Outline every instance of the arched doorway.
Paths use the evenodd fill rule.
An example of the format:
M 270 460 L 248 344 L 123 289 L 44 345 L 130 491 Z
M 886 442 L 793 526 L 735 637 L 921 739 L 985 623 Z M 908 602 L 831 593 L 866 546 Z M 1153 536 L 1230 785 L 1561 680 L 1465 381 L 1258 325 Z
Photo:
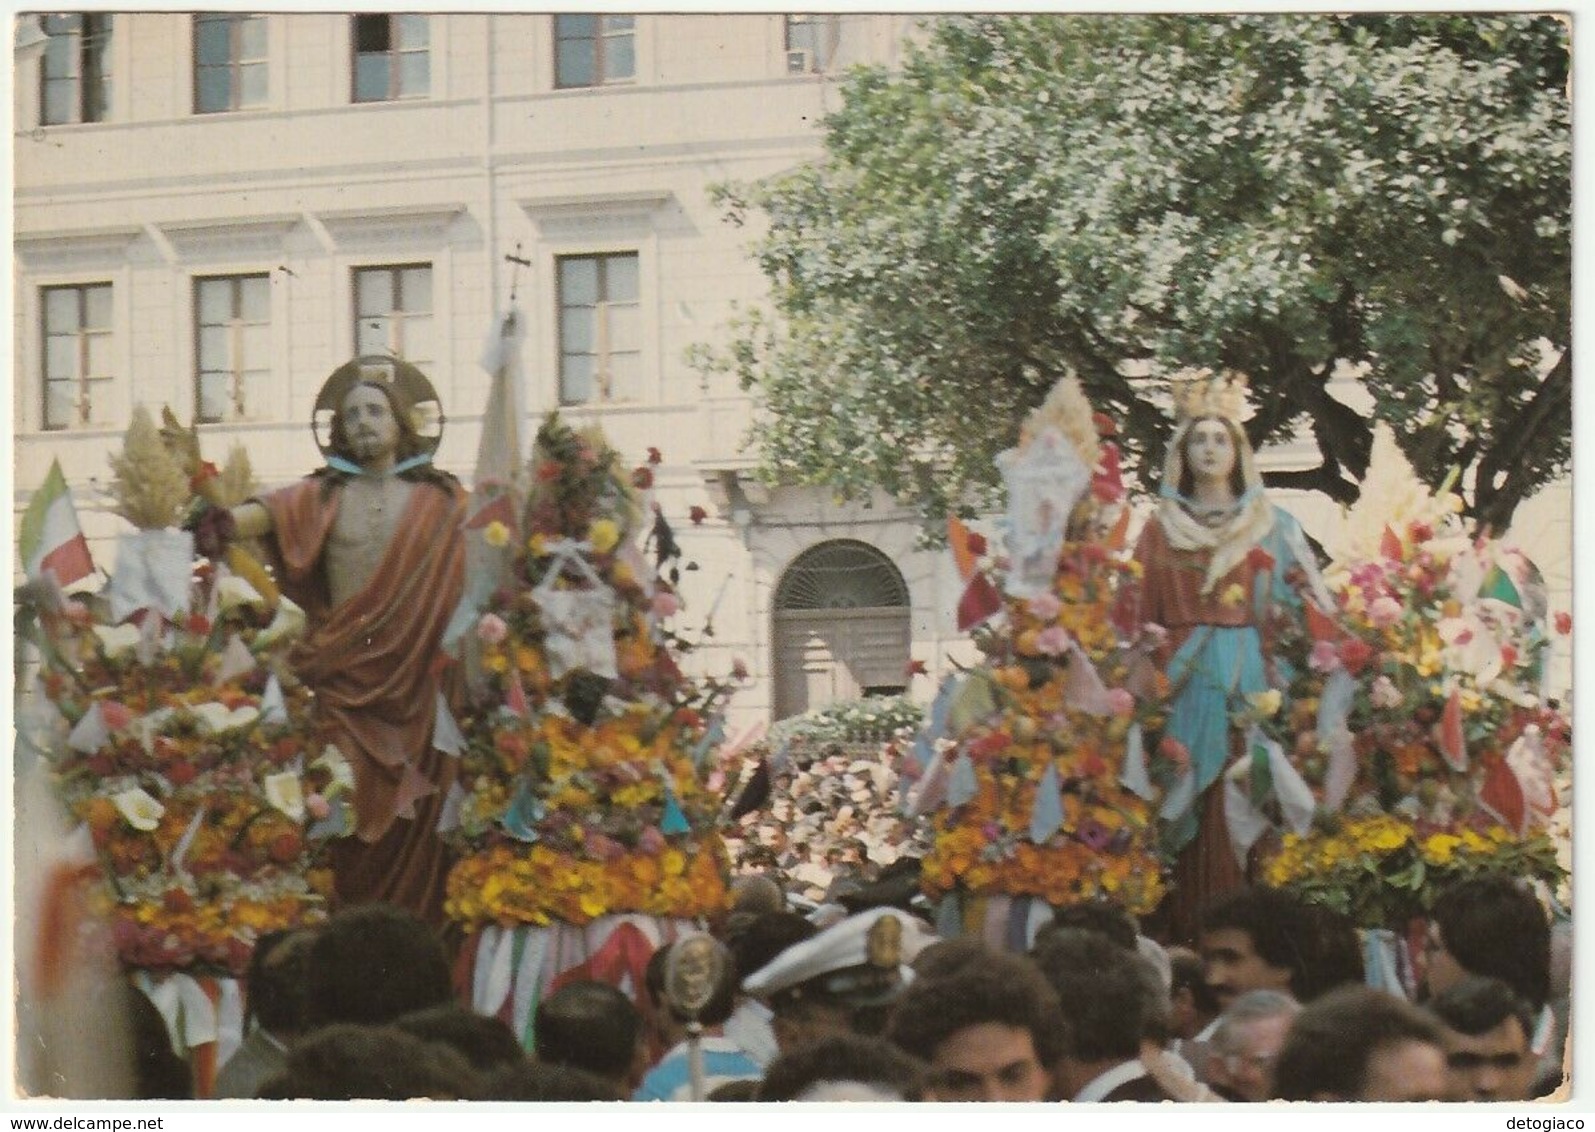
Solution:
M 801 553 L 786 570 L 777 588 L 774 603 L 775 718 L 780 719 L 831 703 L 873 695 L 892 695 L 905 691 L 910 639 L 909 593 L 900 571 L 884 554 L 861 541 L 846 539 L 823 542 Z

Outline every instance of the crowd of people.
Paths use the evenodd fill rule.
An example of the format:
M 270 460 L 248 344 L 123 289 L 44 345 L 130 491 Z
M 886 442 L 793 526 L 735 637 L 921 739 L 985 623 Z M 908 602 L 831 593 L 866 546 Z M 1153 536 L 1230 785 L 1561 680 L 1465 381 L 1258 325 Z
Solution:
M 385 903 L 350 907 L 318 927 L 274 934 L 259 941 L 247 980 L 247 1038 L 220 1069 L 214 1092 L 220 1098 L 556 1101 L 1009 1101 L 1013 1102 L 1522 1101 L 1550 1094 L 1563 1081 L 1564 987 L 1553 973 L 1550 923 L 1532 891 L 1505 878 L 1480 878 L 1444 894 L 1431 918 L 1416 1003 L 1365 983 L 1359 936 L 1346 920 L 1277 890 L 1244 887 L 1203 908 L 1194 947 L 1162 946 L 1142 934 L 1133 916 L 1103 901 L 1059 909 L 1021 954 L 975 935 L 939 938 L 911 906 L 824 906 L 804 916 L 764 877 L 738 880 L 734 906 L 712 931 L 720 957 L 693 1012 L 684 1012 L 672 983 L 670 942 L 654 951 L 641 987 L 563 978 L 544 989 L 527 1036 L 460 1003 L 443 940 L 413 914 Z M 192 1096 L 191 1079 L 147 1001 L 137 995 L 141 1095 L 169 1099 Z

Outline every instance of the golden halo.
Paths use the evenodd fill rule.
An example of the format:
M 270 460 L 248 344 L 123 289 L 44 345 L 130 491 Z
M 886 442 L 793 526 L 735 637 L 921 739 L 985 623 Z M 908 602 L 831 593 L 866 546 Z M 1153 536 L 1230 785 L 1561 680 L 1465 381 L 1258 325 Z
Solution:
M 324 382 L 314 406 L 311 425 L 315 441 L 323 456 L 331 455 L 332 424 L 335 413 L 355 384 L 368 381 L 380 382 L 394 387 L 402 404 L 408 405 L 412 423 L 428 455 L 434 455 L 440 443 L 445 417 L 436 391 L 424 373 L 415 365 L 390 355 L 362 355 L 338 367 Z

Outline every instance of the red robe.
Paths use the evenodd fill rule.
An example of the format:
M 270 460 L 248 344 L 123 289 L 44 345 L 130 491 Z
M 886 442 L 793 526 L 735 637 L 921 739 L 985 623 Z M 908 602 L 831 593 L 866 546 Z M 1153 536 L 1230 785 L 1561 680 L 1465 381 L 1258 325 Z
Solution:
M 464 569 L 463 492 L 456 486 L 447 491 L 427 482 L 416 484 L 381 562 L 365 587 L 340 605 L 332 606 L 321 557 L 338 512 L 342 492 L 313 477 L 261 498 L 273 521 L 273 540 L 285 592 L 306 610 L 310 630 L 289 652 L 294 671 L 315 692 L 318 721 L 326 740 L 335 744 L 354 768 L 356 831 L 333 843 L 332 857 L 337 895 L 341 903 L 387 902 L 402 906 L 435 923 L 440 922 L 444 884 L 451 863 L 436 830 L 441 805 L 457 773 L 457 760 L 431 746 L 441 681 L 441 636 L 462 595 Z

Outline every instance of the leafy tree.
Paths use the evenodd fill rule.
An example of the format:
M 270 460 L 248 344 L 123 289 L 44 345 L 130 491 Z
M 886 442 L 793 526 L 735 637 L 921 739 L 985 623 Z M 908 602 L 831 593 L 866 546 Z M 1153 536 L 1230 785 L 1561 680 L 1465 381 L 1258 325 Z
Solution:
M 1424 478 L 1436 483 L 1455 467 L 1474 518 L 1504 530 L 1518 501 L 1569 468 L 1571 450 L 1569 41 L 1563 21 L 1533 15 L 976 16 L 938 19 L 898 73 L 861 68 L 844 80 L 842 108 L 826 118 L 824 159 L 759 184 L 719 188 L 730 220 L 758 226 L 754 254 L 771 283 L 771 308 L 739 313 L 729 346 L 698 361 L 734 371 L 763 406 L 753 432 L 769 474 L 859 495 L 876 486 L 917 503 L 928 520 L 990 502 L 993 454 L 1010 443 L 1020 418 L 1067 368 L 1123 425 L 1131 462 L 1154 480 L 1170 427 L 1147 378 L 1198 365 L 1248 373 L 1257 413 L 1247 426 L 1255 445 L 1305 431 L 1318 443 L 1319 465 L 1269 479 L 1350 501 L 1371 450 L 1371 420 L 1331 395 L 1329 376 L 1352 366 Z

